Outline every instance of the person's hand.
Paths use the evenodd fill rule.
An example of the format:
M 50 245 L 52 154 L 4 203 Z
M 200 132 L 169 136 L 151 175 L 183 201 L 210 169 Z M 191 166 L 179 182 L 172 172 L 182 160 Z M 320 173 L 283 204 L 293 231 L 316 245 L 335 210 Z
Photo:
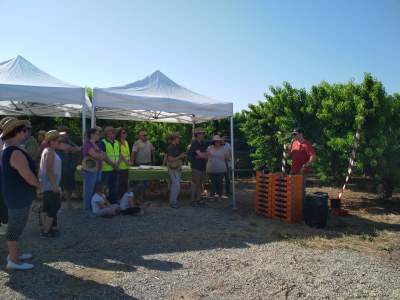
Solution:
M 104 152 L 103 151 L 100 155 L 100 160 L 104 160 L 106 157 L 106 153 Z
M 185 152 L 181 153 L 179 157 L 182 158 L 186 157 L 188 155 L 186 154 L 188 153 Z
M 113 168 L 117 171 L 119 171 L 119 164 L 113 164 Z
M 302 166 L 299 172 L 301 174 L 303 174 L 304 173 L 306 168 L 304 167 L 306 166 Z
M 130 166 L 133 166 L 133 162 L 130 160 L 126 163 Z
M 53 192 L 57 194 L 61 193 L 60 188 L 57 186 L 53 186 Z

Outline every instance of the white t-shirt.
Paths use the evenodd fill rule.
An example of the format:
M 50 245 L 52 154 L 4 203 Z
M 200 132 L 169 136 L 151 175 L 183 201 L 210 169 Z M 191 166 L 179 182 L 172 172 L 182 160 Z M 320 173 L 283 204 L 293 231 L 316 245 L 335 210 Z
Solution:
M 102 203 L 104 204 L 107 202 L 105 201 L 106 197 L 105 194 L 100 195 L 96 193 L 95 193 L 92 198 L 91 200 L 92 210 L 93 213 L 96 214 L 100 211 L 101 208 L 100 207 L 98 204 L 98 203 Z
M 129 208 L 129 197 L 134 197 L 134 193 L 130 191 L 129 191 L 125 193 L 120 202 L 120 208 L 121 210 L 125 210 L 125 209 Z
M 227 172 L 227 169 L 225 159 L 227 159 L 228 155 L 228 154 L 224 148 L 222 147 L 217 148 L 213 146 L 209 146 L 207 150 L 209 154 L 209 155 L 206 167 L 206 171 L 209 173 L 223 173 Z
M 226 142 L 224 143 L 226 144 L 220 146 L 223 147 L 226 151 L 227 152 L 229 153 L 229 158 L 227 159 L 227 163 L 228 167 L 232 167 L 232 163 L 231 158 L 232 148 L 230 144 Z
M 132 152 L 135 152 L 135 162 L 140 165 L 140 164 L 147 163 L 151 163 L 152 157 L 152 152 L 154 148 L 151 142 L 148 140 L 144 143 L 143 141 L 139 139 L 133 144 L 132 148 Z

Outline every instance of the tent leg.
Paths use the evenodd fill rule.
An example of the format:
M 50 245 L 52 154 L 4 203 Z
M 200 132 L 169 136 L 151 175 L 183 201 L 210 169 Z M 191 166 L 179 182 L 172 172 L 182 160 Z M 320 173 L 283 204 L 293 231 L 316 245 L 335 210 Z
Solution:
M 230 134 L 231 138 L 232 156 L 231 160 L 232 164 L 231 172 L 232 180 L 232 208 L 233 210 L 237 210 L 236 201 L 236 197 L 235 178 L 235 166 L 234 147 L 234 143 L 233 124 L 234 126 L 233 120 L 233 116 L 231 116 L 230 119 Z

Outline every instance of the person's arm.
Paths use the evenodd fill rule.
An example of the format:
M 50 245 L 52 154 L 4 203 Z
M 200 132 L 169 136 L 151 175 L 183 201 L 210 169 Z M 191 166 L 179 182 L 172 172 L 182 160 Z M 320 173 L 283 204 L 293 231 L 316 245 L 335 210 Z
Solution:
M 137 142 L 134 142 L 133 147 L 132 145 L 131 156 L 131 160 L 134 165 L 135 163 L 135 157 L 137 150 L 138 152 Z
M 134 199 L 133 194 L 130 194 L 128 198 L 128 205 L 129 207 L 133 207 L 135 206 L 134 203 Z
M 100 153 L 98 153 L 93 149 L 95 148 L 91 148 L 88 152 L 88 154 L 92 157 L 96 159 L 103 160 L 105 159 L 105 154 L 104 152 Z
M 162 166 L 166 166 L 167 158 L 168 158 L 167 153 L 164 153 L 163 159 Z
M 153 163 L 155 163 L 155 151 L 154 146 L 151 152 L 152 162 Z
M 29 184 L 37 188 L 38 189 L 40 189 L 40 183 L 38 179 L 34 173 L 30 170 L 29 166 L 28 161 L 22 152 L 18 150 L 16 150 L 12 152 L 10 159 L 10 165 L 15 169 L 16 169 L 23 179 Z
M 209 156 L 210 155 L 206 152 L 201 152 L 200 150 L 196 150 L 195 152 L 196 154 L 196 158 L 200 159 L 199 158 L 207 159 Z
M 56 182 L 53 170 L 54 166 L 55 154 L 54 150 L 49 150 L 45 157 L 46 169 L 46 171 L 45 169 L 47 176 L 48 176 L 53 188 L 53 192 L 56 193 L 60 193 L 60 191 L 59 187 Z

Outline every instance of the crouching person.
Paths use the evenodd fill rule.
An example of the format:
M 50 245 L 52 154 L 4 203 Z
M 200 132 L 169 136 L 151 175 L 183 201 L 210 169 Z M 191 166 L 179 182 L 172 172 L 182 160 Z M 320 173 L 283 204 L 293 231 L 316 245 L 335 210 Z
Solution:
M 120 205 L 121 213 L 125 215 L 130 215 L 135 214 L 142 215 L 144 212 L 142 208 L 147 206 L 150 204 L 143 201 L 144 191 L 145 193 L 145 188 L 144 184 L 140 183 L 136 185 L 132 184 L 131 183 L 129 189 L 123 196 L 120 202 Z
M 112 205 L 107 201 L 105 193 L 107 186 L 108 185 L 104 182 L 100 181 L 96 183 L 95 188 L 95 192 L 91 200 L 92 210 L 93 214 L 98 217 L 112 217 L 117 214 L 118 208 L 118 204 L 114 204 Z

